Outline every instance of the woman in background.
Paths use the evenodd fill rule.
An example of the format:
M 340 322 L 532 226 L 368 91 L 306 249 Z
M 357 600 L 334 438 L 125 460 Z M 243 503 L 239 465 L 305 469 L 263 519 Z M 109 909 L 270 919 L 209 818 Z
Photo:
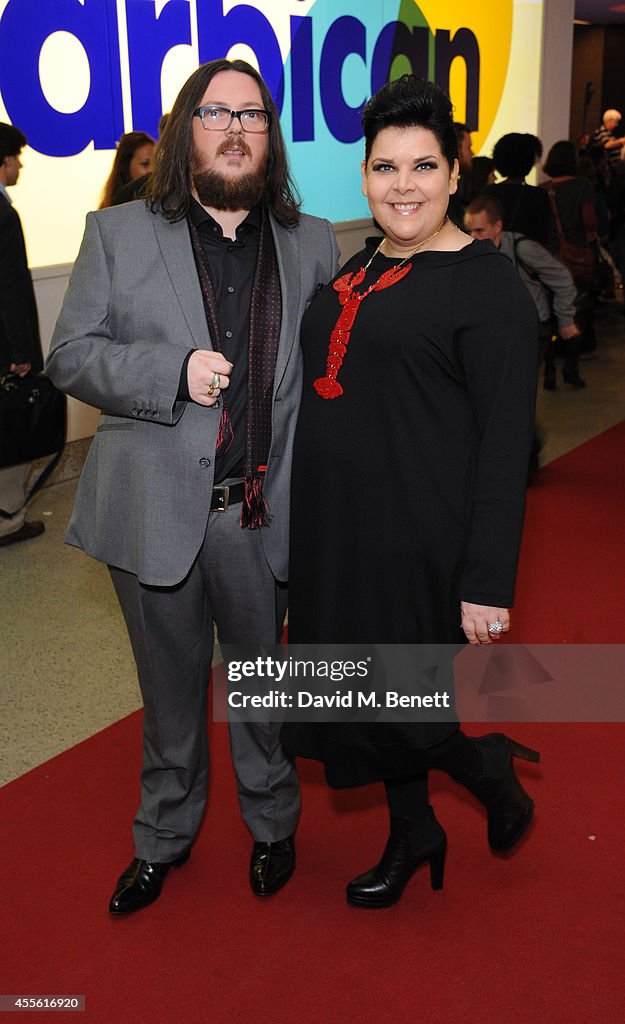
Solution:
M 112 206 L 115 195 L 120 187 L 138 178 L 151 173 L 152 169 L 152 158 L 155 145 L 155 140 L 145 132 L 135 131 L 122 135 L 117 146 L 112 168 L 103 191 L 99 209 L 106 208 Z
M 529 133 L 509 133 L 499 138 L 492 151 L 496 171 L 504 180 L 484 187 L 484 194 L 493 194 L 501 204 L 504 212 L 504 230 L 518 232 L 546 246 L 549 239 L 551 216 L 550 206 L 546 196 L 537 186 L 527 184 L 525 180 L 542 155 L 543 150 L 541 140 Z
M 299 644 L 426 644 L 490 643 L 509 628 L 533 426 L 538 334 L 535 308 L 513 265 L 488 242 L 473 241 L 448 220 L 447 208 L 458 179 L 457 143 L 450 100 L 433 84 L 407 75 L 381 88 L 364 109 L 365 158 L 362 165 L 363 191 L 384 238 L 374 237 L 317 296 L 303 318 L 304 384 L 294 448 L 288 643 Z M 429 861 L 433 889 L 442 887 L 446 837 L 428 802 L 427 771 L 443 769 L 474 793 L 488 810 L 489 842 L 496 851 L 510 850 L 527 829 L 535 806 L 514 775 L 513 755 L 536 761 L 539 756 L 498 733 L 472 739 L 450 717 L 444 721 L 286 723 L 281 742 L 290 753 L 322 760 L 331 787 L 355 786 L 382 779 L 386 787 L 391 833 L 379 864 L 347 885 L 348 902 L 359 907 L 383 907 L 395 904 L 418 865 Z
M 484 189 L 489 185 L 494 184 L 496 179 L 494 161 L 492 158 L 484 156 L 477 156 L 473 158 L 470 179 L 470 201 L 483 193 Z
M 549 176 L 548 180 L 541 183 L 540 187 L 549 197 L 552 208 L 551 231 L 549 241 L 549 249 L 557 255 L 560 242 L 560 229 L 565 240 L 580 249 L 595 253 L 597 242 L 597 219 L 594 201 L 594 192 L 591 182 L 578 174 L 576 146 L 568 140 L 561 140 L 552 146 L 543 167 L 544 173 Z M 595 353 L 597 347 L 594 325 L 596 294 L 593 288 L 593 275 L 584 267 L 579 275 L 571 270 L 577 288 L 576 319 L 582 333 L 575 343 L 570 343 L 562 370 L 564 381 L 578 388 L 585 387 L 585 381 L 579 377 L 578 362 L 580 351 Z

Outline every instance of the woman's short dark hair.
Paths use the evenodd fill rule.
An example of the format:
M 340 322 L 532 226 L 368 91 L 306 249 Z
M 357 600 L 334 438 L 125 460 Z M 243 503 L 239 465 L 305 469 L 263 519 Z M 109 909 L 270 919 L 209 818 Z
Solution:
M 281 224 L 291 226 L 298 222 L 301 203 L 289 171 L 287 154 L 279 119 L 279 114 L 268 88 L 256 69 L 243 60 L 218 59 L 200 66 L 184 84 L 175 101 L 156 151 L 154 169 L 145 191 L 146 199 L 153 213 L 159 208 L 168 220 L 177 221 L 186 216 L 191 201 L 193 145 L 192 128 L 193 112 L 199 106 L 209 84 L 218 72 L 235 71 L 250 76 L 259 86 L 264 108 L 269 112 L 270 118 L 267 172 L 264 196 L 267 205 Z
M 453 119 L 453 108 L 449 97 L 434 83 L 417 77 L 411 74 L 406 74 L 382 87 L 367 103 L 362 113 L 362 122 L 365 139 L 365 161 L 369 158 L 374 141 L 380 131 L 390 127 L 419 127 L 429 130 L 435 135 L 445 158 L 451 169 L 458 156 L 458 141 Z
M 132 131 L 122 135 L 118 142 L 112 168 L 104 187 L 100 205 L 100 209 L 112 206 L 117 190 L 130 182 L 130 165 L 137 150 L 147 145 L 155 146 L 155 140 L 148 134 L 142 131 Z
M 569 176 L 573 176 L 577 174 L 577 152 L 574 143 L 567 140 L 563 140 L 555 143 L 550 149 L 546 160 L 543 166 L 543 172 L 550 177 Z
M 496 170 L 505 178 L 511 178 L 524 177 L 529 174 L 535 164 L 541 157 L 543 149 L 540 139 L 530 133 L 509 133 L 500 138 L 494 146 L 493 155 Z

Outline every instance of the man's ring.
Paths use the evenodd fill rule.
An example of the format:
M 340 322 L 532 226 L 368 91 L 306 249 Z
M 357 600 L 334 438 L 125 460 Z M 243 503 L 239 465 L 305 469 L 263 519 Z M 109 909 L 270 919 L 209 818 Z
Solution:
M 206 395 L 209 397 L 213 396 L 215 390 L 215 386 L 212 384 L 210 384 L 207 389 Z
M 211 385 L 213 389 L 219 389 L 221 383 L 220 378 L 220 374 L 214 371 L 212 380 Z
M 488 633 L 491 635 L 498 635 L 503 632 L 503 625 L 499 619 L 497 619 L 496 622 L 488 624 Z

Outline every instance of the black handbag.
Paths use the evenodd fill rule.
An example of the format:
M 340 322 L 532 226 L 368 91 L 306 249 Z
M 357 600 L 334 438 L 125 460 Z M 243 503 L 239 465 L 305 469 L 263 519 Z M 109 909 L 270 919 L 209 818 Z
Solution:
M 45 456 L 55 455 L 27 496 L 26 501 L 40 488 L 57 464 L 65 444 L 66 428 L 66 398 L 47 376 L 29 373 L 25 376 L 9 375 L 0 379 L 0 469 L 30 462 Z

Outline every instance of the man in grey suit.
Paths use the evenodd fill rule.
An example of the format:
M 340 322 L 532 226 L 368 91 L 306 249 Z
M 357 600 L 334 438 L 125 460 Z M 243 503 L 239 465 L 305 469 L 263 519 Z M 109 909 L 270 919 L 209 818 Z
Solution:
M 88 214 L 85 234 L 51 346 L 46 370 L 61 389 L 103 411 L 81 479 L 66 541 L 108 564 L 132 643 L 145 709 L 141 805 L 134 820 L 135 858 L 119 880 L 108 909 L 117 916 L 142 908 L 158 897 L 169 867 L 185 863 L 201 822 L 207 792 L 207 692 L 216 623 L 222 644 L 273 644 L 280 637 L 286 606 L 290 469 L 293 435 L 301 390 L 298 330 L 306 304 L 336 270 L 337 250 L 330 224 L 301 214 L 292 189 L 277 110 L 262 77 L 246 62 L 220 60 L 201 66 L 182 87 L 159 145 L 147 200 Z M 281 750 L 277 724 L 235 724 L 229 730 L 242 815 L 254 838 L 250 870 L 251 889 L 260 897 L 275 893 L 290 877 L 295 866 L 294 836 L 299 810 L 299 787 L 293 764 Z

